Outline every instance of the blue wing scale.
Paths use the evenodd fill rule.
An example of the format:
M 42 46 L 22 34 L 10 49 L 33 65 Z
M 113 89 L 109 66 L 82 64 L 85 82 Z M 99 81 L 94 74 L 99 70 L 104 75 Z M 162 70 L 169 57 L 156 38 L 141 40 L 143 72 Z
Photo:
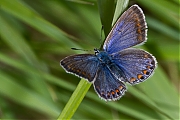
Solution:
M 69 56 L 63 59 L 60 63 L 66 71 L 74 74 L 78 76 L 86 79 L 90 82 L 92 82 L 94 78 L 98 68 L 99 64 L 99 62 L 96 56 L 91 54 L 78 54 L 80 55 L 75 55 Z
M 143 50 L 133 48 L 129 48 L 124 50 L 117 53 L 111 55 L 113 56 L 111 56 L 114 62 L 123 72 L 121 73 L 125 74 L 125 78 L 123 78 L 123 81 L 130 83 L 132 85 L 137 84 L 144 81 L 153 74 L 154 70 L 156 67 L 157 62 L 155 58 L 149 53 Z M 119 74 L 121 74 L 120 72 Z
M 124 94 L 126 90 L 126 86 L 112 74 L 106 65 L 100 65 L 99 70 L 98 69 L 97 74 L 94 81 L 94 88 L 97 93 L 98 94 L 100 98 L 104 99 L 105 101 L 109 100 L 108 101 L 120 99 Z
M 110 54 L 121 51 L 122 50 L 136 45 L 142 43 L 146 41 L 147 27 L 145 20 L 145 17 L 141 8 L 136 5 L 132 5 L 128 10 L 124 12 L 120 18 L 119 18 L 109 34 L 105 41 L 103 48 L 106 51 Z

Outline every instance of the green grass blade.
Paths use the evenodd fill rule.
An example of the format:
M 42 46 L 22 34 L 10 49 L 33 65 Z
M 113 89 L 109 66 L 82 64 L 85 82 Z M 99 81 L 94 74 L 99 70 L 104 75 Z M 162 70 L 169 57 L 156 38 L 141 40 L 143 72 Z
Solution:
M 52 117 L 53 117 L 57 116 L 59 111 L 60 111 L 56 106 L 51 103 L 46 99 L 42 96 L 40 94 L 34 93 L 32 92 L 34 91 L 29 91 L 28 89 L 23 87 L 14 81 L 16 81 L 16 80 L 12 78 L 9 77 L 8 74 L 4 73 L 1 69 L 0 72 L 0 94 L 5 95 L 5 96 L 10 98 L 14 100 L 12 101 L 19 103 L 19 104 L 27 106 L 36 110 L 40 112 L 43 112 Z M 27 101 L 31 101 L 32 102 L 27 102 Z M 42 107 L 39 107 L 40 106 Z
M 113 19 L 112 26 L 114 25 L 117 20 L 123 12 L 127 7 L 128 6 L 129 0 L 118 0 L 117 2 L 115 11 Z
M 81 103 L 84 97 L 89 89 L 91 85 L 91 84 L 86 81 L 82 79 L 79 83 L 76 89 L 73 93 L 71 97 L 66 105 L 58 118 L 58 120 L 65 119 L 71 119 L 71 118 L 76 111 L 79 106 Z
M 115 6 L 114 7 L 115 1 L 116 0 L 99 0 L 97 1 L 100 15 L 101 23 L 104 29 L 105 36 L 107 37 L 107 34 L 108 36 L 110 30 L 112 26 L 111 26 L 114 14 Z
M 1 9 L 13 15 L 19 19 L 35 28 L 41 32 L 59 42 L 63 45 L 65 45 L 67 44 L 71 46 L 78 47 L 78 46 L 69 40 L 66 36 L 70 37 L 74 39 L 76 39 L 69 35 L 68 35 L 61 30 L 44 19 L 37 13 L 33 10 L 28 7 L 23 1 L 17 0 L 12 0 L 14 1 L 8 0 L 2 0 L 1 2 L 0 0 L 1 8 Z

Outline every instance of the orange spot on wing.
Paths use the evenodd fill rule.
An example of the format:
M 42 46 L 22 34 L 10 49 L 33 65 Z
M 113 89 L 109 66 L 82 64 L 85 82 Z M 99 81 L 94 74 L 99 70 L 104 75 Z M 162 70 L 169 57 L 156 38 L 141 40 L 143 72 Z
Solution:
M 140 35 L 141 33 L 141 29 L 138 29 L 137 31 Z
M 82 74 L 85 75 L 86 75 L 86 72 L 83 71 Z
M 114 91 L 111 92 L 113 96 L 115 93 Z
M 136 13 L 133 17 L 135 18 L 135 22 L 138 23 L 139 23 L 139 20 Z
M 135 25 L 138 27 L 142 26 L 138 23 Z
M 142 36 L 140 35 L 139 34 L 137 39 L 140 41 L 142 41 Z
M 138 74 L 137 77 L 138 79 L 142 79 L 143 75 L 142 74 Z
M 66 67 L 69 69 L 72 67 L 69 65 Z
M 118 94 L 119 90 L 118 89 L 115 90 Z
M 124 86 L 119 86 L 120 91 L 123 87 Z
M 147 58 L 148 58 L 148 54 L 145 54 L 144 57 Z
M 147 69 L 150 69 L 150 66 L 146 66 Z
M 133 76 L 130 80 L 130 82 L 134 82 L 136 80 Z
M 147 72 L 147 70 L 143 70 L 143 73 L 146 74 Z
M 88 79 L 92 78 L 91 77 L 89 73 L 88 75 Z

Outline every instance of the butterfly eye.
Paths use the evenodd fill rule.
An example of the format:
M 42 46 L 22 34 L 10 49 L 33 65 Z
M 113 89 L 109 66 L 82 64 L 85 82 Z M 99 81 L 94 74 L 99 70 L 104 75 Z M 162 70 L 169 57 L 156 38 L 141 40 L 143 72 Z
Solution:
M 95 55 L 96 55 L 100 52 L 99 51 L 97 48 L 94 48 Z

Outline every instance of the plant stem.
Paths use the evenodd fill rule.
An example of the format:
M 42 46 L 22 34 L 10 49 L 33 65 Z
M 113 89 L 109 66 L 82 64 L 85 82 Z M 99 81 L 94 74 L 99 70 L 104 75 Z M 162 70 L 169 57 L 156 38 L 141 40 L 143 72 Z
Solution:
M 84 97 L 89 89 L 91 85 L 91 84 L 86 81 L 87 80 L 82 79 L 81 80 L 78 85 L 74 92 L 73 93 L 71 97 L 67 103 L 65 107 L 58 118 L 58 120 L 67 119 L 71 119 L 71 118 L 77 109 Z

